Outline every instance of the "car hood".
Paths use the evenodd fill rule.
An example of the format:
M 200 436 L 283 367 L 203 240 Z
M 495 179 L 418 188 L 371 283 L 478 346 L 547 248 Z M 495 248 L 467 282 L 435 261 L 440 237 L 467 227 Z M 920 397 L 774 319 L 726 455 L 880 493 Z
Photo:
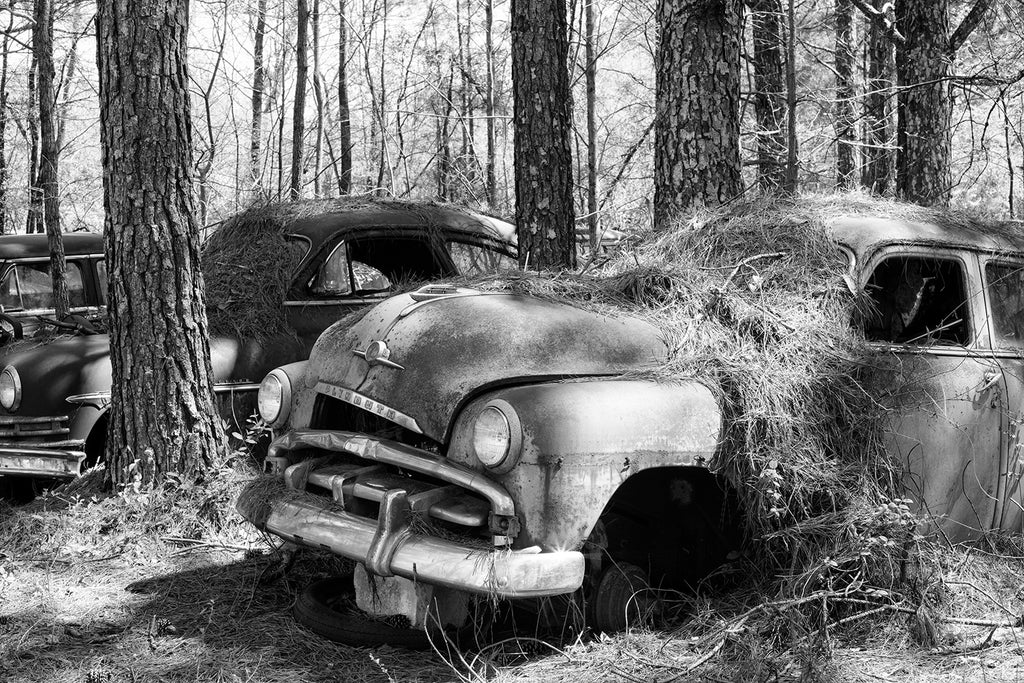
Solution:
M 306 384 L 325 383 L 319 388 L 326 393 L 333 387 L 351 390 L 413 418 L 427 436 L 442 443 L 459 406 L 482 389 L 531 381 L 588 376 L 615 375 L 648 368 L 665 360 L 668 350 L 660 332 L 653 326 L 634 318 L 614 318 L 560 303 L 527 296 L 474 292 L 417 302 L 415 293 L 393 297 L 369 310 L 356 325 L 336 324 L 322 334 L 313 350 L 306 376 Z M 390 354 L 385 363 L 372 363 L 360 356 L 374 342 L 385 342 Z

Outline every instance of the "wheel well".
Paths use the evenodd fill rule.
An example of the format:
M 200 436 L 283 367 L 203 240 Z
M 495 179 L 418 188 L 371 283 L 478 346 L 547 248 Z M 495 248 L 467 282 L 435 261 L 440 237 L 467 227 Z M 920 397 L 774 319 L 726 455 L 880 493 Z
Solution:
M 699 580 L 722 563 L 728 553 L 738 545 L 739 537 L 735 511 L 735 496 L 723 479 L 702 468 L 655 468 L 639 472 L 626 480 L 612 496 L 601 515 L 601 532 L 605 537 L 607 554 L 612 560 L 632 563 L 647 571 L 654 585 L 687 583 Z
M 107 435 L 108 416 L 105 412 L 97 420 L 86 439 L 85 446 L 85 450 L 86 456 L 82 464 L 81 469 L 83 471 L 94 466 L 103 460 Z

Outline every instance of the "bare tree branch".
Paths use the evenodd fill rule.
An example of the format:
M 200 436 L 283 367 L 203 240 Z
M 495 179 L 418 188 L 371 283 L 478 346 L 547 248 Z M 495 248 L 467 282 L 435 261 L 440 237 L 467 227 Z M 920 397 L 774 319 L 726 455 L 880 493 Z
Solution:
M 950 53 L 954 53 L 958 50 L 977 27 L 981 23 L 992 4 L 992 0 L 978 0 L 953 33 L 950 39 L 949 49 Z

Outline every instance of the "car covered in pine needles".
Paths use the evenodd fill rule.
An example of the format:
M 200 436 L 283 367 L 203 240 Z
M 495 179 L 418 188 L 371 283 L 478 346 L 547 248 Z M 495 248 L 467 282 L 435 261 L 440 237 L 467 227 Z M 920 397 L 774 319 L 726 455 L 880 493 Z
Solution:
M 244 423 L 246 406 L 252 408 L 259 380 L 274 366 L 306 358 L 321 330 L 354 311 L 378 302 L 411 283 L 498 271 L 516 266 L 515 228 L 506 222 L 454 206 L 424 203 L 346 199 L 272 205 L 249 210 L 216 227 L 204 244 L 203 258 L 211 336 L 210 347 L 219 405 L 225 416 Z M 105 334 L 83 334 L 73 326 L 58 321 L 64 334 L 32 337 L 0 349 L 0 486 L 28 496 L 39 483 L 75 477 L 102 458 L 110 393 L 109 337 Z M 49 296 L 49 283 L 42 280 L 42 253 L 27 265 L 6 266 L 4 303 L 19 295 L 19 308 L 28 309 Z M 85 282 L 85 303 L 101 304 L 104 292 L 100 237 L 87 257 L 78 255 L 80 238 L 66 236 L 72 284 Z M 6 303 L 6 315 L 20 313 Z
M 259 413 L 277 432 L 266 458 L 266 477 L 251 484 L 237 507 L 257 527 L 294 544 L 328 551 L 357 563 L 350 583 L 315 584 L 296 606 L 296 615 L 321 635 L 363 644 L 371 631 L 392 642 L 406 642 L 390 621 L 368 631 L 365 620 L 400 618 L 404 627 L 463 626 L 481 601 L 583 595 L 585 619 L 597 630 L 620 630 L 638 611 L 637 592 L 650 585 L 677 587 L 705 576 L 735 549 L 740 525 L 761 536 L 764 555 L 778 554 L 781 568 L 794 561 L 795 534 L 814 534 L 821 545 L 857 526 L 845 514 L 867 499 L 865 524 L 916 525 L 915 509 L 952 541 L 994 529 L 1022 530 L 1021 429 L 1024 414 L 1024 236 L 967 220 L 886 202 L 825 207 L 807 217 L 749 214 L 729 230 L 711 220 L 655 241 L 643 252 L 627 254 L 608 278 L 511 278 L 501 286 L 429 286 L 382 301 L 354 323 L 327 328 L 307 360 L 273 369 L 259 389 Z M 850 562 L 870 562 L 879 548 L 854 554 Z M 882 382 L 863 379 L 871 368 Z

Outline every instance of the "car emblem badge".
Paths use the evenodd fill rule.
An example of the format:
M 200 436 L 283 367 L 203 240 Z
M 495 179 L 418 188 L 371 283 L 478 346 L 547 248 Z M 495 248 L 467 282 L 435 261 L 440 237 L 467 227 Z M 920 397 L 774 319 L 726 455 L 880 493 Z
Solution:
M 390 350 L 384 341 L 377 340 L 369 342 L 365 350 L 354 349 L 353 354 L 365 359 L 369 365 L 382 365 L 398 369 L 404 369 L 403 366 L 390 360 Z

